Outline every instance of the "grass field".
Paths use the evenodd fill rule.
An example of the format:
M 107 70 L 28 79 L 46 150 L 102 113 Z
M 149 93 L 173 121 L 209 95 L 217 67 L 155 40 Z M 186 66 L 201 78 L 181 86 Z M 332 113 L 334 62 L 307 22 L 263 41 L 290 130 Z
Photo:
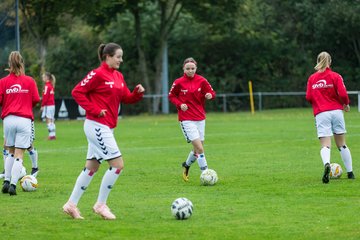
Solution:
M 360 147 L 360 114 L 354 109 L 346 115 L 348 145 L 352 152 L 354 172 L 358 179 L 349 181 L 345 176 L 326 185 L 321 182 L 323 168 L 319 153 L 319 144 L 316 137 L 313 117 L 310 109 L 267 110 L 258 113 L 207 114 L 205 150 L 209 167 L 215 169 L 219 176 L 218 184 L 211 187 L 200 186 L 199 178 L 200 172 L 196 163 L 190 170 L 190 183 L 183 182 L 181 176 L 181 166 L 191 147 L 184 140 L 175 115 L 123 117 L 115 133 L 125 161 L 125 168 L 113 189 L 107 203 L 117 217 L 116 221 L 105 221 L 91 211 L 96 200 L 101 178 L 107 167 L 105 163 L 96 175 L 79 203 L 79 207 L 85 220 L 81 221 L 74 220 L 62 213 L 62 206 L 67 201 L 77 177 L 84 166 L 87 144 L 81 121 L 57 121 L 57 141 L 46 141 L 47 132 L 45 123 L 36 122 L 36 146 L 39 152 L 39 189 L 35 192 L 22 192 L 19 188 L 17 196 L 0 195 L 0 239 L 190 239 L 360 239 Z M 191 200 L 194 206 L 194 213 L 190 219 L 182 221 L 176 220 L 170 215 L 171 202 L 178 197 L 185 197 Z M 332 162 L 338 162 L 344 167 L 337 150 L 332 147 Z M 30 161 L 27 155 L 23 163 L 30 170 Z

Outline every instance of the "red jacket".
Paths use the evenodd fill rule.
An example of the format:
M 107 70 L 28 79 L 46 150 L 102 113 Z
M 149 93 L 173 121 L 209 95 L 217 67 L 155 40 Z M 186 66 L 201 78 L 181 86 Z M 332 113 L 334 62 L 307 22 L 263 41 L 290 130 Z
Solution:
M 143 93 L 138 93 L 136 87 L 131 93 L 128 88 L 122 74 L 109 66 L 104 61 L 98 68 L 93 70 L 80 82 L 76 85 L 72 91 L 72 96 L 79 105 L 86 110 L 86 118 L 108 126 L 114 129 L 117 125 L 118 114 L 120 103 L 130 104 L 141 100 L 143 96 Z M 106 116 L 98 117 L 102 109 L 107 109 Z
M 306 100 L 312 104 L 314 116 L 320 113 L 325 111 L 338 110 L 342 110 L 344 104 L 347 105 L 349 104 L 349 98 L 342 78 L 340 74 L 333 72 L 330 68 L 326 68 L 325 72 L 316 72 L 309 77 L 307 85 Z
M 193 78 L 189 78 L 185 73 L 183 76 L 175 80 L 169 93 L 169 99 L 176 107 L 178 111 L 178 117 L 179 121 L 189 120 L 196 121 L 205 120 L 205 93 L 212 93 L 212 99 L 215 99 L 216 94 L 209 82 L 203 77 L 199 75 L 195 74 Z M 188 108 L 186 111 L 182 111 L 180 107 L 182 104 L 187 104 Z
M 45 86 L 43 92 L 42 101 L 41 106 L 53 106 L 55 105 L 54 88 L 51 82 L 50 81 L 46 81 L 48 82 L 45 82 Z
M 40 100 L 40 98 L 35 80 L 29 76 L 23 75 L 17 76 L 13 73 L 10 73 L 9 75 L 1 79 L 0 80 L 0 104 L 2 108 L 1 118 L 4 119 L 6 116 L 11 115 L 28 118 L 34 121 L 33 108 Z

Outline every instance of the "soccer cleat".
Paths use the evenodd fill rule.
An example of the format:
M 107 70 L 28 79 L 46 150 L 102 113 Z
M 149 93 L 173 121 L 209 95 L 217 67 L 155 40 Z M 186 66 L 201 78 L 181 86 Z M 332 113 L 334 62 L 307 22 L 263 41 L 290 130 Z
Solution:
M 56 140 L 56 136 L 50 136 L 49 135 L 48 140 Z
M 93 210 L 94 212 L 102 217 L 103 219 L 108 220 L 112 220 L 116 219 L 116 216 L 113 214 L 105 203 L 100 203 L 98 202 L 94 205 Z
M 190 181 L 189 180 L 189 172 L 190 166 L 187 165 L 185 161 L 184 163 L 183 161 L 182 166 L 184 169 L 183 168 L 183 173 L 182 177 L 183 175 L 183 180 L 186 182 Z
M 330 178 L 329 174 L 330 175 L 331 168 L 329 163 L 326 163 L 324 167 L 324 173 L 322 178 L 322 182 L 326 184 L 327 183 L 329 183 Z
M 32 168 L 31 175 L 35 177 L 37 177 L 38 172 L 39 174 L 39 169 L 37 168 Z
M 79 210 L 75 204 L 69 201 L 63 206 L 63 209 L 64 213 L 68 214 L 70 216 L 75 219 L 84 219 L 81 215 L 80 211 Z
M 10 182 L 9 181 L 5 181 L 3 182 L 2 193 L 4 193 L 4 194 L 9 192 Z
M 355 176 L 352 171 L 350 172 L 348 172 L 347 175 L 348 179 L 355 179 Z
M 16 190 L 16 185 L 12 184 L 10 184 L 10 186 L 8 190 L 8 193 L 12 196 L 13 195 L 17 195 Z

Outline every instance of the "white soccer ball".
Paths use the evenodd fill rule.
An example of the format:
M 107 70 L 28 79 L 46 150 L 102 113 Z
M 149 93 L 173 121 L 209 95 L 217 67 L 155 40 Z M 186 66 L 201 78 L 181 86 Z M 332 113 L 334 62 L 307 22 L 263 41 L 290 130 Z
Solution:
M 21 171 L 21 172 L 19 176 L 19 179 L 22 179 L 27 173 L 26 174 L 26 169 L 23 165 Z
M 182 220 L 187 219 L 192 216 L 193 210 L 193 205 L 191 201 L 186 198 L 182 197 L 183 198 L 178 198 L 175 200 L 173 202 L 171 206 L 171 212 L 174 217 L 178 220 Z
M 330 174 L 330 178 L 340 178 L 343 172 L 343 171 L 340 165 L 336 163 L 331 163 L 330 165 L 331 169 Z
M 38 186 L 38 182 L 36 178 L 34 176 L 30 175 L 25 175 L 20 181 L 21 189 L 22 187 L 23 191 L 29 192 L 34 191 L 36 190 Z
M 207 169 L 203 171 L 200 176 L 200 180 L 202 185 L 215 185 L 217 183 L 218 179 L 217 173 L 212 169 Z

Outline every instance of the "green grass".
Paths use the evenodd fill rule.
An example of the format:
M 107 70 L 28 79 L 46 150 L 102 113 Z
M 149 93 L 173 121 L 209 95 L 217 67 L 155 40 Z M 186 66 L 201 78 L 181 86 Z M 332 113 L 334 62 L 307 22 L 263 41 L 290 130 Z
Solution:
M 91 209 L 96 200 L 101 178 L 107 167 L 105 162 L 78 204 L 85 221 L 76 221 L 62 213 L 62 206 L 67 201 L 77 177 L 84 166 L 87 147 L 82 121 L 57 121 L 57 141 L 46 141 L 47 132 L 45 123 L 36 122 L 36 146 L 39 152 L 40 171 L 38 179 L 40 185 L 38 191 L 29 193 L 18 190 L 18 196 L 0 195 L 0 239 L 193 239 L 360 239 L 360 198 L 359 194 L 360 180 L 348 180 L 345 176 L 326 185 L 321 182 L 323 168 L 311 109 L 291 109 L 266 111 L 254 113 L 208 114 L 206 132 L 205 151 L 209 167 L 217 171 L 219 178 L 217 185 L 209 187 L 201 186 L 199 180 L 200 171 L 196 163 L 190 170 L 190 183 L 183 182 L 181 176 L 181 166 L 191 147 L 183 138 L 176 115 L 126 117 L 120 120 L 115 134 L 125 161 L 125 168 L 109 197 L 108 204 L 118 219 L 114 221 L 105 221 L 93 213 Z M 359 113 L 355 110 L 345 115 L 348 130 L 347 143 L 352 152 L 355 175 L 360 178 L 360 154 Z M 193 216 L 189 220 L 178 221 L 171 216 L 170 205 L 177 197 L 185 197 L 191 200 L 194 206 Z M 332 147 L 332 162 L 337 162 L 344 167 L 337 150 Z M 30 170 L 30 160 L 26 157 L 24 163 Z

